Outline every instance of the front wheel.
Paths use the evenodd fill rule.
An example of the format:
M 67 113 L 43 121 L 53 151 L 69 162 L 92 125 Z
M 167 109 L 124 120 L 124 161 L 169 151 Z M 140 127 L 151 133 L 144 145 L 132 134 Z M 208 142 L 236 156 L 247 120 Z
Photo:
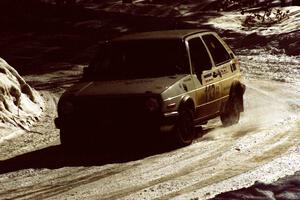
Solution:
M 174 134 L 175 138 L 174 139 L 175 145 L 181 147 L 186 146 L 191 144 L 195 136 L 194 121 L 194 116 L 192 110 L 187 108 L 183 108 L 179 110 L 179 117 L 175 127 Z
M 70 132 L 65 130 L 60 130 L 60 138 L 61 146 L 64 150 L 68 150 L 72 149 L 72 147 L 74 146 L 74 142 L 73 144 L 74 140 L 73 142 L 71 137 L 70 139 Z

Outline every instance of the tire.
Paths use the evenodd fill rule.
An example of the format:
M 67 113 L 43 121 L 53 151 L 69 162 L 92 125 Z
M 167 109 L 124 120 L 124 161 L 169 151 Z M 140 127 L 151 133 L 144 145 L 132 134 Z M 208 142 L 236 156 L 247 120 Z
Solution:
M 228 113 L 224 113 L 220 115 L 220 116 L 223 126 L 230 126 L 238 123 L 240 118 L 240 112 L 235 110 L 236 109 L 232 110 L 232 111 Z
M 240 118 L 240 112 L 238 108 L 238 104 L 240 104 L 240 103 L 237 99 L 233 99 L 233 100 L 230 101 L 230 100 L 226 102 L 225 108 L 223 113 L 221 113 L 220 118 L 223 125 L 224 126 L 230 126 L 238 123 Z
M 192 143 L 195 136 L 194 120 L 194 116 L 192 110 L 188 108 L 181 108 L 179 111 L 179 117 L 176 124 L 175 128 L 174 132 L 175 130 L 174 136 L 175 136 L 174 140 L 176 140 L 174 142 L 177 147 L 181 147 L 189 145 Z
M 72 145 L 72 142 L 71 142 L 69 137 L 66 135 L 68 135 L 67 131 L 63 130 L 60 130 L 60 137 L 61 147 L 66 150 L 67 150 L 71 149 Z
M 246 89 L 246 86 L 238 81 L 234 81 L 231 86 L 229 94 L 229 98 L 223 107 L 221 112 L 220 116 L 223 126 L 230 126 L 238 123 L 240 118 L 240 113 L 244 111 L 244 107 L 243 96 Z
M 79 150 L 78 147 L 79 146 L 83 147 L 84 145 L 80 143 L 79 142 L 77 139 L 72 137 L 72 133 L 74 136 L 74 131 L 68 130 L 62 130 L 61 128 L 60 133 L 60 137 L 61 147 L 62 147 L 64 151 L 69 152 L 73 151 L 77 151 Z

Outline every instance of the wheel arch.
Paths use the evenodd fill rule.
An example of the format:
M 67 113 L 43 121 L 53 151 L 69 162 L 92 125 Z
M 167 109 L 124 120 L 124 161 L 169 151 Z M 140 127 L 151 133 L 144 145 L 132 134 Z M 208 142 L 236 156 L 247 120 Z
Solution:
M 195 104 L 193 100 L 190 96 L 186 96 L 184 97 L 183 97 L 179 105 L 178 110 L 179 110 L 185 107 L 186 108 L 192 109 L 191 110 L 194 114 L 195 110 Z

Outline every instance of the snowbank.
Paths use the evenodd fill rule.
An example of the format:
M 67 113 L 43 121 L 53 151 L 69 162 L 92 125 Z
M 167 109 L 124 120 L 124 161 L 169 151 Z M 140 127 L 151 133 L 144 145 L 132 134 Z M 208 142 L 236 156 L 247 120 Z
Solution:
M 43 110 L 44 104 L 43 100 L 37 91 L 36 91 L 30 87 L 14 68 L 9 65 L 6 61 L 0 58 L 0 124 L 1 128 L 10 127 L 20 127 L 23 129 L 27 129 L 36 121 L 37 121 Z

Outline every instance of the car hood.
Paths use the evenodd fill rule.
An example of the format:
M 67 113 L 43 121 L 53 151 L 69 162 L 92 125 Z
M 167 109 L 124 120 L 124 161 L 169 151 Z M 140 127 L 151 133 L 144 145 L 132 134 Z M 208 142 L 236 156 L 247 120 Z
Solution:
M 160 94 L 186 75 L 178 75 L 172 76 L 154 78 L 127 80 L 102 81 L 97 81 L 85 82 L 77 84 L 68 90 L 67 92 L 69 95 L 80 96 L 115 95 L 132 94 L 141 94 L 145 93 L 150 94 L 148 93 Z

